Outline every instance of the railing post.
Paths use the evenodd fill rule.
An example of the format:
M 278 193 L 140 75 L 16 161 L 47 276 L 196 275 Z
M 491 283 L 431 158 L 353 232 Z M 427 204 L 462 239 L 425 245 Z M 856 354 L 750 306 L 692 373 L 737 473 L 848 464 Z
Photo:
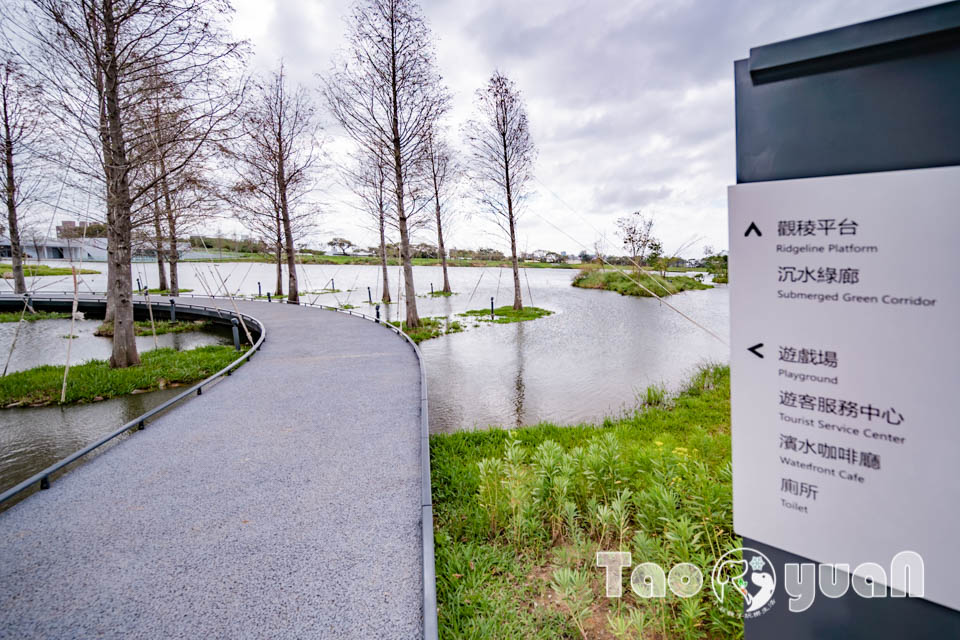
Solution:
M 176 322 L 176 303 L 175 299 L 171 298 L 170 301 L 170 319 L 171 323 Z
M 231 318 L 232 332 L 234 342 L 235 350 L 240 352 L 240 342 L 238 324 L 238 319 L 235 317 Z

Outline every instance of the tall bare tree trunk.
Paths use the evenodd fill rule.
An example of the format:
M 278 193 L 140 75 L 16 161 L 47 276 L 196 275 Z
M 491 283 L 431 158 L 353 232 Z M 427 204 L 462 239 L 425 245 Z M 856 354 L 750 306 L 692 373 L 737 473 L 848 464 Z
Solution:
M 6 179 L 6 195 L 8 227 L 11 249 L 12 265 L 15 291 L 18 295 L 26 293 L 26 288 L 23 267 L 23 255 L 20 237 L 16 201 L 17 196 L 16 189 L 13 141 L 10 126 L 6 96 L 4 96 L 3 112 Z
M 275 245 L 276 261 L 276 282 L 274 296 L 278 298 L 283 295 L 283 290 L 282 257 L 282 243 L 278 232 L 277 240 Z
M 155 238 L 155 242 L 159 279 L 159 289 L 163 291 L 169 290 L 165 267 L 164 252 L 164 238 L 161 223 L 161 215 L 159 198 L 155 198 L 153 210 L 153 218 Z
M 385 212 L 381 204 L 380 211 L 379 222 L 380 244 L 380 252 L 382 275 L 383 284 L 382 291 L 381 302 L 388 304 L 391 302 L 391 298 L 389 289 L 388 266 L 386 248 L 385 225 L 386 227 Z
M 109 288 L 115 298 L 113 348 L 110 363 L 111 367 L 122 368 L 140 363 L 135 340 L 131 263 L 132 254 L 131 239 L 131 197 L 127 172 L 128 162 L 122 126 L 116 37 L 117 31 L 113 0 L 102 0 L 104 31 L 104 54 L 107 60 L 104 76 L 104 98 L 109 137 L 109 155 L 105 160 L 108 194 L 113 206 L 108 206 L 108 244 L 113 244 L 108 252 L 113 268 L 113 278 Z
M 180 274 L 178 273 L 180 258 L 180 250 L 177 246 L 177 220 L 173 213 L 173 209 L 167 208 L 167 231 L 169 232 L 170 244 L 169 252 L 167 255 L 167 260 L 170 264 L 170 295 L 175 296 L 180 295 Z
M 438 246 L 438 251 L 442 266 L 443 280 L 443 293 L 451 293 L 451 289 L 448 276 L 448 268 L 442 228 L 441 211 L 439 195 L 435 185 L 436 222 L 437 226 Z
M 509 164 L 508 160 L 509 156 L 506 136 L 503 136 L 503 142 L 504 164 L 508 219 L 511 248 L 512 265 L 514 282 L 514 295 L 513 310 L 523 310 L 519 273 L 519 269 L 516 244 L 516 219 L 514 213 Z
M 397 219 L 400 235 L 400 252 L 404 281 L 404 287 L 407 300 L 406 307 L 406 328 L 414 328 L 419 327 L 419 319 L 416 301 L 416 296 L 412 270 L 409 231 L 404 206 L 404 181 L 398 118 L 396 106 L 396 95 L 394 101 L 393 136 L 393 147 L 395 178 L 395 194 L 397 202 Z M 394 68 L 394 79 L 396 76 L 396 69 Z
M 299 304 L 298 289 L 296 269 L 296 258 L 287 197 L 287 189 L 282 147 L 281 141 L 279 146 L 280 152 L 277 168 L 278 172 L 277 176 L 279 189 L 281 215 L 285 240 L 288 272 L 288 293 L 287 302 L 291 304 Z
M 108 254 L 107 263 L 107 281 L 106 302 L 104 319 L 104 323 L 113 323 L 115 316 L 116 303 L 112 284 L 115 280 L 115 274 L 114 263 L 110 256 L 113 246 L 114 240 L 110 228 L 110 221 L 114 218 L 110 211 L 112 207 L 108 195 L 107 210 L 107 250 Z
M 514 295 L 513 310 L 522 310 L 523 307 L 522 302 L 518 260 L 516 246 L 515 221 L 511 215 L 509 223 L 512 259 L 512 265 L 514 284 Z

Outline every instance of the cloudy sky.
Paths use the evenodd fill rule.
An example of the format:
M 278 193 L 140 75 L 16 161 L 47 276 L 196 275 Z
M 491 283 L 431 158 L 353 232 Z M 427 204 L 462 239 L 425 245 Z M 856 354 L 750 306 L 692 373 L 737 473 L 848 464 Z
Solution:
M 934 4 L 923 0 L 514 0 L 425 0 L 422 6 L 437 41 L 438 66 L 455 99 L 448 123 L 453 133 L 470 116 L 473 93 L 496 67 L 515 80 L 527 100 L 533 137 L 539 149 L 535 198 L 530 202 L 518 229 L 521 250 L 551 249 L 577 253 L 605 237 L 606 251 L 619 252 L 614 220 L 638 208 L 655 217 L 655 233 L 671 253 L 695 238 L 699 240 L 681 255 L 699 257 L 705 245 L 727 248 L 725 187 L 735 181 L 733 60 L 747 57 L 752 47 Z M 236 0 L 235 32 L 252 43 L 256 52 L 255 67 L 266 69 L 283 57 L 294 81 L 316 88 L 316 74 L 328 72 L 332 59 L 343 46 L 350 0 Z M 318 240 L 341 234 L 366 246 L 374 243 L 374 235 L 350 205 L 348 192 L 331 186 Z M 463 215 L 452 224 L 448 247 L 508 246 L 493 225 L 464 205 Z M 333 159 L 347 142 L 328 117 L 326 127 Z

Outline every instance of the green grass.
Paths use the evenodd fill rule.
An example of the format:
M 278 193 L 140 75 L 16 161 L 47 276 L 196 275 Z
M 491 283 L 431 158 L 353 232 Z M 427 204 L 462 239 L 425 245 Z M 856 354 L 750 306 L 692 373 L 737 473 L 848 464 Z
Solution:
M 729 282 L 728 277 L 728 273 L 724 272 L 724 273 L 715 274 L 712 281 L 713 283 L 722 284 L 728 284 Z
M 443 317 L 424 317 L 420 318 L 420 325 L 416 328 L 408 328 L 406 321 L 394 321 L 390 322 L 393 326 L 398 327 L 411 338 L 414 342 L 418 344 L 426 340 L 463 331 L 463 327 L 460 322 Z
M 72 366 L 69 371 L 66 404 L 96 401 L 128 394 L 135 391 L 148 391 L 197 382 L 220 370 L 240 355 L 230 346 L 210 345 L 180 352 L 170 348 L 153 350 L 141 353 L 141 365 L 122 369 L 111 369 L 106 361 L 96 360 Z M 0 379 L 0 406 L 23 405 L 41 405 L 59 402 L 64 367 L 60 365 L 45 365 L 28 370 L 12 373 Z
M 152 294 L 166 295 L 170 295 L 170 290 L 168 289 L 151 288 L 147 291 Z M 187 288 L 180 288 L 178 293 L 189 293 L 193 291 L 193 289 Z
M 154 323 L 157 335 L 172 333 L 182 333 L 196 331 L 205 331 L 213 329 L 215 325 L 213 322 L 203 320 L 189 321 L 179 321 L 173 322 L 166 320 L 155 320 Z M 148 319 L 144 321 L 135 321 L 134 325 L 135 335 L 140 336 L 153 336 L 153 327 Z M 112 323 L 102 323 L 95 332 L 95 335 L 103 337 L 113 337 L 113 327 Z
M 25 322 L 32 322 L 40 320 L 55 319 L 69 319 L 72 314 L 65 312 L 50 312 L 40 311 L 35 313 L 24 313 L 23 318 Z M 22 313 L 18 311 L 16 312 L 4 312 L 0 313 L 0 323 L 4 323 L 19 322 Z
M 554 314 L 549 310 L 531 306 L 524 307 L 520 310 L 514 310 L 512 306 L 504 306 L 493 309 L 495 319 L 492 321 L 498 324 L 529 321 Z M 471 318 L 482 321 L 490 321 L 490 309 L 476 309 L 467 311 L 458 315 Z
M 704 284 L 693 278 L 684 276 L 665 277 L 650 272 L 622 271 L 593 268 L 587 268 L 581 270 L 572 283 L 574 287 L 615 291 L 623 295 L 627 295 L 643 297 L 653 297 L 650 291 L 661 297 L 671 295 L 688 290 L 700 290 L 713 288 L 708 284 Z
M 742 622 L 720 612 L 709 589 L 709 571 L 722 552 L 739 544 L 733 533 L 730 452 L 729 368 L 711 366 L 700 371 L 681 394 L 667 399 L 660 390 L 651 391 L 632 414 L 598 424 L 561 427 L 549 423 L 508 431 L 498 429 L 431 436 L 430 445 L 440 637 L 446 638 L 683 638 L 742 638 Z M 631 551 L 634 565 L 654 561 L 667 569 L 682 561 L 699 566 L 708 584 L 697 596 L 644 599 L 634 596 L 628 583 L 630 570 L 624 571 L 624 598 L 605 597 L 603 570 L 596 567 L 596 551 Z
M 425 298 L 450 297 L 454 295 L 459 295 L 455 292 L 451 292 L 436 291 L 424 294 L 420 294 L 416 297 Z
M 52 267 L 44 265 L 28 264 L 24 264 L 23 267 L 25 277 L 44 276 L 67 276 L 72 274 L 72 269 L 69 267 Z M 12 264 L 0 264 L 0 277 L 6 276 L 7 273 L 12 273 L 13 269 Z M 99 274 L 99 271 L 86 269 L 78 269 L 77 274 Z

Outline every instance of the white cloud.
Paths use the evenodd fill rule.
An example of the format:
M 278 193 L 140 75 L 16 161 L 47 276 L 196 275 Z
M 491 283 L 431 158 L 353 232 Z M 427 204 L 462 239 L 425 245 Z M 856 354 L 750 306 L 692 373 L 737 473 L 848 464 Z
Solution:
M 606 0 L 489 0 L 484 2 L 427 0 L 422 7 L 437 38 L 437 61 L 454 97 L 450 120 L 452 134 L 469 115 L 473 93 L 497 67 L 515 79 L 527 99 L 534 136 L 540 150 L 537 177 L 543 185 L 520 225 L 521 247 L 578 251 L 606 233 L 608 249 L 615 247 L 614 218 L 641 207 L 657 217 L 655 231 L 669 251 L 696 235 L 703 239 L 688 255 L 699 255 L 702 245 L 727 246 L 725 187 L 734 182 L 733 60 L 748 56 L 751 47 L 929 5 L 926 0 L 842 0 L 813 2 L 729 0 L 640 1 Z M 306 2 L 293 0 L 237 0 L 235 31 L 255 45 L 257 68 L 267 69 L 283 56 L 293 79 L 311 87 L 318 85 L 314 74 L 327 72 L 336 51 L 342 47 L 349 1 Z M 344 235 L 372 245 L 375 237 L 344 201 L 350 195 L 333 188 L 323 236 Z M 454 246 L 490 245 L 499 239 L 480 215 L 456 223 L 447 245 Z M 328 134 L 340 135 L 328 122 Z

